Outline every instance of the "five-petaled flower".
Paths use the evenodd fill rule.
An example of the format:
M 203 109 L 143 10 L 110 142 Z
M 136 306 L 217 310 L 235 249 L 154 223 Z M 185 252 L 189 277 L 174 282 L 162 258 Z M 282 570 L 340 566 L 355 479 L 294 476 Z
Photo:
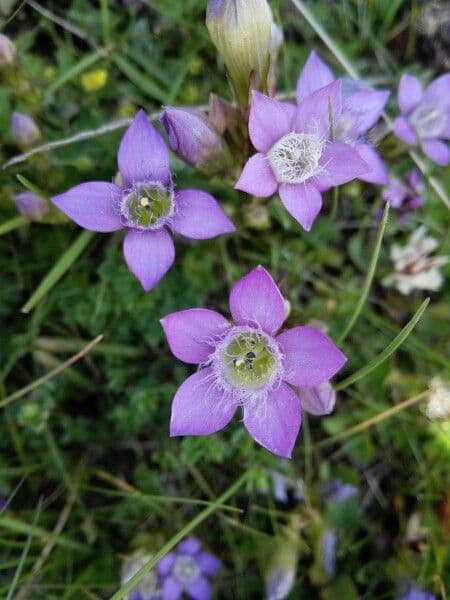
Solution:
M 228 424 L 239 405 L 243 407 L 243 422 L 250 435 L 260 444 L 272 452 L 284 457 L 290 457 L 300 428 L 301 418 L 301 401 L 293 387 L 306 388 L 315 387 L 330 379 L 345 363 L 346 358 L 327 336 L 312 327 L 297 327 L 278 333 L 285 319 L 284 299 L 269 273 L 263 267 L 257 267 L 234 284 L 230 296 L 230 307 L 233 323 L 215 311 L 202 308 L 179 311 L 164 317 L 161 322 L 172 353 L 185 363 L 200 364 L 200 369 L 183 382 L 173 398 L 170 431 L 171 436 L 212 434 Z
M 440 166 L 444 166 L 450 163 L 450 147 L 444 142 L 440 140 L 450 140 L 450 72 L 433 80 L 424 90 L 421 83 L 415 76 L 404 74 L 400 81 L 398 93 L 398 103 L 402 114 L 394 122 L 394 132 L 396 136 L 407 144 L 413 146 L 420 143 L 425 153 L 429 158 Z
M 309 231 L 322 206 L 321 192 L 347 182 L 368 172 L 370 168 L 353 147 L 341 141 L 334 141 L 334 124 L 338 123 L 342 113 L 341 81 L 336 80 L 306 96 L 296 106 L 273 99 L 253 90 L 249 120 L 249 136 L 257 152 L 248 160 L 235 187 L 257 197 L 269 197 L 278 190 L 282 202 L 287 210 L 300 224 L 303 228 Z
M 190 598 L 194 600 L 209 600 L 211 596 L 211 586 L 207 578 L 216 573 L 220 567 L 220 560 L 208 552 L 203 550 L 199 540 L 193 537 L 188 537 L 178 544 L 174 552 L 170 552 L 158 562 L 156 568 L 161 580 L 161 600 L 177 600 L 182 597 L 183 592 Z
M 175 253 L 172 239 L 167 228 L 188 238 L 197 239 L 206 239 L 234 231 L 235 227 L 210 194 L 200 190 L 188 189 L 175 192 L 170 170 L 168 150 L 162 138 L 141 109 L 137 114 L 121 141 L 118 153 L 118 166 L 123 183 L 121 187 L 112 183 L 95 181 L 80 184 L 53 198 L 53 203 L 80 226 L 96 232 L 112 232 L 128 227 L 123 246 L 125 260 L 130 270 L 138 279 L 146 291 L 152 289 L 172 265 Z

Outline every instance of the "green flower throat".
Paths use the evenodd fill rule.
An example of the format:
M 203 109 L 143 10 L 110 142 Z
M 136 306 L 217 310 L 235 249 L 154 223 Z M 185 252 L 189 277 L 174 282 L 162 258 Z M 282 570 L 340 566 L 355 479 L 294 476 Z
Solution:
M 154 226 L 163 225 L 167 218 L 170 217 L 173 211 L 173 192 L 162 185 L 156 184 L 143 184 L 138 186 L 130 193 L 123 198 L 121 210 L 122 214 L 127 220 L 127 225 L 141 229 L 148 229 Z

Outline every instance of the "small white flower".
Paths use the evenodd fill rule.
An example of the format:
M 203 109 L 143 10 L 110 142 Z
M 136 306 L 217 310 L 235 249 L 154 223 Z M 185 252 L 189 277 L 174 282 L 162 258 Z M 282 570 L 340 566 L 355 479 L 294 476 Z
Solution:
M 426 416 L 431 420 L 446 419 L 450 419 L 450 384 L 444 382 L 439 378 L 434 378 L 431 382 L 431 388 L 425 412 Z
M 426 229 L 422 226 L 413 233 L 409 238 L 406 245 L 402 247 L 395 245 L 391 248 L 390 257 L 394 264 L 394 272 L 383 279 L 382 284 L 388 287 L 396 287 L 399 292 L 405 295 L 410 294 L 414 289 L 436 291 L 440 289 L 443 279 L 440 268 L 449 262 L 450 256 L 444 256 L 432 257 L 428 256 L 438 247 L 438 240 L 426 236 Z

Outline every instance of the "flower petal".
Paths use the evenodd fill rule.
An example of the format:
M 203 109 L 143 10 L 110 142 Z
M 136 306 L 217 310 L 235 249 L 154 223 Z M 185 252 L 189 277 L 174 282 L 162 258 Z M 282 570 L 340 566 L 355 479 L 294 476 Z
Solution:
M 129 269 L 140 282 L 145 291 L 150 291 L 159 281 L 165 274 L 173 264 L 175 253 L 173 242 L 171 237 L 166 230 L 162 229 L 151 231 L 141 231 L 131 229 L 125 235 L 123 247 L 124 257 Z
M 281 102 L 256 91 L 252 91 L 251 105 L 249 119 L 249 135 L 254 147 L 257 151 L 265 153 L 282 137 L 291 131 L 292 120 L 295 112 L 295 106 L 287 103 Z
M 423 88 L 421 83 L 417 77 L 408 74 L 404 74 L 401 78 L 398 91 L 398 103 L 402 114 L 407 115 L 419 104 L 423 97 Z
M 359 179 L 366 182 L 381 185 L 386 185 L 388 182 L 388 172 L 385 164 L 376 150 L 368 144 L 362 143 L 356 146 L 355 148 L 360 156 L 371 170 L 366 173 L 359 176 Z
M 178 191 L 175 198 L 175 213 L 172 220 L 172 228 L 178 233 L 192 239 L 207 239 L 215 237 L 222 234 L 234 232 L 236 230 L 233 224 L 223 211 L 213 196 L 206 192 L 200 190 L 190 189 Z
M 284 184 L 280 186 L 279 192 L 281 200 L 286 209 L 300 224 L 306 231 L 310 231 L 313 223 L 320 211 L 322 206 L 322 198 L 320 193 L 313 185 L 303 184 L 292 185 L 290 184 Z
M 250 158 L 244 166 L 240 176 L 234 187 L 238 190 L 246 192 L 257 197 L 268 197 L 274 194 L 277 189 L 278 185 L 268 161 L 265 155 L 258 153 Z
M 164 317 L 160 321 L 172 353 L 179 359 L 187 363 L 198 364 L 206 361 L 214 348 L 214 343 L 231 324 L 221 315 L 214 311 L 201 308 L 176 311 Z
M 330 116 L 333 124 L 337 123 L 342 111 L 341 81 L 336 80 L 314 92 L 308 96 L 297 106 L 297 110 L 293 119 L 293 129 L 298 132 L 316 133 L 329 139 L 330 135 Z
M 214 374 L 212 368 L 205 368 L 192 375 L 181 384 L 176 393 L 172 403 L 172 411 L 170 425 L 170 436 L 195 435 L 207 435 L 218 431 L 227 425 L 235 413 L 236 405 L 221 390 L 216 387 L 214 380 Z
M 118 166 L 126 187 L 139 182 L 150 181 L 159 182 L 165 184 L 170 180 L 169 157 L 167 148 L 163 139 L 151 123 L 143 110 L 139 110 L 127 131 L 125 133 L 121 141 L 118 152 Z
M 344 100 L 343 115 L 349 114 L 352 122 L 351 131 L 355 138 L 367 132 L 379 119 L 390 94 L 388 90 L 359 90 L 348 95 Z
M 424 93 L 424 98 L 425 102 L 432 104 L 442 111 L 448 111 L 450 108 L 450 73 L 447 73 L 437 78 L 428 85 Z
M 211 586 L 205 577 L 198 577 L 195 581 L 186 584 L 186 591 L 189 597 L 195 600 L 210 600 L 211 596 Z
M 182 587 L 178 581 L 174 577 L 170 576 L 165 578 L 162 584 L 162 600 L 180 600 L 182 596 L 183 591 Z
M 176 550 L 178 554 L 189 554 L 193 555 L 198 553 L 201 548 L 200 542 L 197 538 L 193 536 L 189 536 L 183 540 L 179 543 Z
M 396 137 L 404 142 L 409 145 L 415 145 L 417 142 L 417 136 L 414 130 L 409 123 L 404 117 L 399 117 L 394 120 L 393 126 L 393 130 Z
M 346 183 L 369 172 L 369 167 L 356 150 L 349 145 L 339 141 L 335 141 L 326 146 L 321 156 L 320 163 L 323 170 L 314 178 L 317 183 L 319 190 L 323 191 L 335 186 L 341 185 Z
M 430 159 L 436 163 L 441 166 L 447 166 L 450 162 L 450 151 L 449 146 L 445 143 L 435 139 L 425 139 L 422 144 L 424 152 Z
M 196 558 L 197 562 L 201 569 L 203 573 L 209 576 L 213 575 L 220 569 L 221 562 L 218 558 L 210 553 L 203 551 Z
M 156 565 L 156 570 L 160 576 L 165 577 L 169 574 L 172 568 L 175 558 L 175 552 L 170 552 L 159 560 Z
M 286 331 L 276 338 L 284 355 L 283 365 L 284 369 L 283 379 L 292 385 L 309 388 L 317 386 L 331 378 L 336 372 L 340 370 L 346 361 L 346 357 L 342 353 L 328 337 L 316 329 L 309 327 L 296 327 Z
M 113 184 L 104 182 L 87 182 L 75 186 L 66 192 L 56 196 L 51 199 L 55 206 L 80 226 L 91 231 L 102 232 L 111 232 L 119 230 L 123 227 L 120 216 L 120 204 L 122 193 L 119 187 Z
M 312 51 L 309 56 L 301 72 L 297 82 L 296 97 L 298 104 L 308 96 L 317 90 L 333 82 L 335 78 L 331 70 L 315 51 Z
M 263 267 L 258 266 L 240 279 L 234 285 L 230 294 L 230 309 L 234 322 L 238 325 L 257 325 L 270 334 L 274 334 L 281 326 L 285 318 L 284 298 L 270 275 Z
M 271 392 L 265 400 L 257 400 L 244 405 L 244 424 L 250 435 L 261 445 L 273 453 L 286 458 L 290 458 L 301 424 L 301 414 L 299 398 L 291 388 L 282 382 L 279 387 Z
M 334 410 L 336 398 L 336 393 L 328 380 L 318 386 L 310 388 L 302 388 L 298 390 L 299 397 L 301 402 L 301 408 L 314 415 L 319 416 L 330 414 Z

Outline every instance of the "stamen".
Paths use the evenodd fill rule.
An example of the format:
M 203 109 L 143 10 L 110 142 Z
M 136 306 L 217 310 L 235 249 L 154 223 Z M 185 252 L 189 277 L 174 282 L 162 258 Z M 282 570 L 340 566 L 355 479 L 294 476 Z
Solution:
M 317 133 L 298 133 L 292 132 L 281 138 L 268 152 L 267 157 L 276 178 L 279 183 L 297 184 L 305 181 L 311 177 L 319 173 L 321 169 L 319 163 L 324 147 L 325 142 Z
M 143 183 L 135 186 L 133 190 L 122 199 L 121 208 L 121 212 L 127 226 L 143 230 L 150 229 L 155 229 L 161 227 L 168 222 L 173 212 L 174 206 L 172 189 L 167 188 L 158 183 Z

